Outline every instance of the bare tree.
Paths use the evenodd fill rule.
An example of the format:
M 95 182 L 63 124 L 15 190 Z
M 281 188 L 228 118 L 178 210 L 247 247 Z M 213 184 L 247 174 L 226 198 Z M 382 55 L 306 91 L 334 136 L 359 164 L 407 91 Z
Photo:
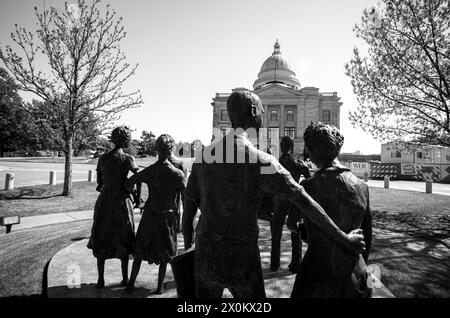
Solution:
M 124 84 L 135 72 L 137 65 L 133 66 L 126 62 L 126 55 L 121 51 L 119 43 L 126 37 L 121 17 L 106 4 L 106 10 L 99 10 L 99 0 L 87 4 L 85 0 L 79 0 L 77 4 L 65 5 L 65 11 L 53 7 L 40 13 L 35 6 L 35 14 L 38 20 L 36 33 L 29 32 L 24 28 L 16 26 L 15 31 L 10 36 L 18 47 L 20 54 L 7 45 L 5 50 L 0 50 L 0 58 L 18 82 L 22 90 L 34 93 L 44 101 L 50 118 L 61 122 L 61 138 L 64 142 L 65 170 L 63 195 L 70 195 L 72 187 L 72 162 L 74 138 L 86 118 L 93 115 L 98 122 L 107 122 L 116 119 L 123 110 L 138 106 L 143 103 L 139 91 L 125 93 L 122 89 Z M 48 63 L 47 72 L 38 69 L 42 56 Z
M 357 36 L 367 43 L 367 54 L 363 54 L 355 47 L 353 57 L 346 67 L 347 74 L 350 78 L 359 103 L 357 110 L 350 114 L 350 119 L 354 125 L 360 127 L 382 141 L 392 141 L 401 140 L 407 142 L 450 145 L 450 0 L 383 0 L 379 7 L 364 11 L 361 22 L 353 28 Z

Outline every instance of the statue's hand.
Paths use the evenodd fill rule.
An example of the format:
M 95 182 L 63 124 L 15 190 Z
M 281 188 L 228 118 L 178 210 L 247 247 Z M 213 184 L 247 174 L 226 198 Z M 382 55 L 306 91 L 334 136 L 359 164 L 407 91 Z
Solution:
M 365 252 L 365 245 L 363 233 L 361 229 L 351 231 L 349 234 L 347 234 L 349 244 L 348 245 L 351 250 L 355 253 L 357 254 Z

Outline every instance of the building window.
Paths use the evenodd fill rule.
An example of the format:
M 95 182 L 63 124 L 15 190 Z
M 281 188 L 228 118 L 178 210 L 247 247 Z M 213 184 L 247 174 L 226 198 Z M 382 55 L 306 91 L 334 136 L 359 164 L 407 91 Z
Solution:
M 401 158 L 402 156 L 401 157 L 401 152 L 399 151 L 393 151 L 395 152 L 391 152 L 391 158 Z
M 289 121 L 294 121 L 294 111 L 292 110 L 288 110 L 286 113 L 286 120 Z
M 277 121 L 278 119 L 278 111 L 276 110 L 272 110 L 270 113 L 270 120 L 273 121 Z
M 227 121 L 228 119 L 228 117 L 227 110 L 221 110 L 221 121 Z
M 330 111 L 328 110 L 324 110 L 323 113 L 323 122 L 330 122 L 331 120 L 330 115 Z
M 418 159 L 422 159 L 423 157 L 422 152 L 418 152 L 417 151 L 416 156 Z
M 279 128 L 277 127 L 269 127 L 268 130 L 268 138 L 271 139 L 279 139 Z
M 447 154 L 446 157 L 446 161 L 450 161 L 450 154 Z
M 295 138 L 295 128 L 293 127 L 285 127 L 284 131 L 284 135 L 286 136 L 290 136 L 291 138 Z

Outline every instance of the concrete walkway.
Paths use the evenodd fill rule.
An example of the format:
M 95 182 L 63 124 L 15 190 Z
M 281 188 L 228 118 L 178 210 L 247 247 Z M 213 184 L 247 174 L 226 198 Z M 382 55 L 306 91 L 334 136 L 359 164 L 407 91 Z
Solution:
M 25 217 L 21 218 L 21 223 L 13 226 L 11 231 L 16 231 L 26 229 L 42 226 L 63 223 L 85 220 L 93 218 L 93 210 L 86 210 L 88 211 L 83 211 L 56 213 Z
M 402 190 L 415 191 L 425 193 L 425 189 L 426 183 L 423 181 L 414 181 L 394 180 L 390 180 L 390 189 L 397 189 Z M 432 193 L 435 194 L 450 196 L 450 184 L 438 183 L 433 183 L 432 188 Z M 369 187 L 379 187 L 384 188 L 384 180 L 369 180 L 368 183 Z

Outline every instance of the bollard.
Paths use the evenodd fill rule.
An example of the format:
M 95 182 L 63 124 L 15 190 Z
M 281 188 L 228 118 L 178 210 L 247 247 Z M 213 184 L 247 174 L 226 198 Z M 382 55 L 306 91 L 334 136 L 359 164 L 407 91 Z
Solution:
M 49 184 L 50 185 L 56 185 L 56 171 L 50 171 Z
M 385 189 L 389 189 L 389 186 L 390 178 L 386 176 L 385 178 L 384 176 L 384 187 Z
M 94 172 L 93 170 L 89 170 L 88 173 L 88 182 L 94 182 Z
M 427 180 L 426 183 L 426 193 L 432 193 L 432 187 L 433 181 L 431 180 Z
M 14 173 L 6 173 L 5 182 L 5 190 L 13 190 L 14 188 Z

